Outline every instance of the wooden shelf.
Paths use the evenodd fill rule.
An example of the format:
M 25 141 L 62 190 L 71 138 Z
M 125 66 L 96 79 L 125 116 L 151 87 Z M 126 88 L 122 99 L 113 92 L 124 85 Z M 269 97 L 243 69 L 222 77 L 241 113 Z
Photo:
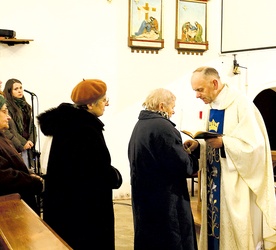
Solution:
M 33 39 L 24 39 L 8 38 L 0 38 L 0 43 L 3 43 L 9 45 L 7 46 L 12 46 L 16 44 L 29 44 L 30 41 L 33 41 Z

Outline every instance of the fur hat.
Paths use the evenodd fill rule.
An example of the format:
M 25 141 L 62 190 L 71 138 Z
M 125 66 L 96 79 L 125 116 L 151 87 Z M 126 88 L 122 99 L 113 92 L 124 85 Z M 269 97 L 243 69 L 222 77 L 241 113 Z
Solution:
M 105 95 L 107 88 L 106 84 L 102 81 L 98 79 L 86 79 L 77 84 L 72 91 L 71 96 L 72 101 L 76 104 L 79 105 L 89 104 L 94 102 L 101 98 L 101 97 Z
M 6 102 L 6 100 L 3 95 L 0 94 L 0 110 Z

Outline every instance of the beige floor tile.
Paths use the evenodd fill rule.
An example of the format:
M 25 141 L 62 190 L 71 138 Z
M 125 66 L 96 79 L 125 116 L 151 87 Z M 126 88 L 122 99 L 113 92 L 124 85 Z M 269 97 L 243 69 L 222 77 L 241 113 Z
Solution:
M 114 204 L 115 224 L 115 240 L 116 250 L 133 250 L 133 240 L 134 236 L 133 223 L 131 200 L 114 200 Z
M 116 250 L 133 250 L 134 229 L 133 228 L 133 217 L 132 212 L 131 201 L 130 199 L 128 200 L 114 200 L 114 204 L 115 224 L 115 240 Z M 197 190 L 194 197 L 191 197 L 191 205 L 195 219 L 196 224 L 197 228 L 197 233 L 199 233 L 199 230 L 200 226 L 198 226 L 200 219 L 197 219 L 200 217 L 199 213 L 197 209 Z

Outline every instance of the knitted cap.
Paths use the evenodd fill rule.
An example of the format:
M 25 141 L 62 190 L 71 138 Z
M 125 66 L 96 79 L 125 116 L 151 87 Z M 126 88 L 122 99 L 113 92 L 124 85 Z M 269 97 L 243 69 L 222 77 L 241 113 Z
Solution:
M 79 105 L 89 104 L 96 101 L 105 95 L 107 88 L 106 84 L 102 81 L 97 79 L 86 79 L 77 84 L 72 91 L 71 96 L 72 101 L 76 104 Z
M 0 110 L 2 107 L 6 102 L 6 100 L 3 95 L 0 95 Z

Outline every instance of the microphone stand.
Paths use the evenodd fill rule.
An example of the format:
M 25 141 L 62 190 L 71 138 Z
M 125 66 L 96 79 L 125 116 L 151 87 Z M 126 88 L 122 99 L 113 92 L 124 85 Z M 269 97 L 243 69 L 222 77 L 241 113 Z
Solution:
M 39 175 L 37 176 L 42 176 L 41 170 L 40 157 L 40 152 L 36 150 L 36 138 L 37 140 L 38 136 L 36 136 L 35 124 L 34 122 L 35 118 L 34 109 L 34 98 L 35 94 L 30 92 L 28 92 L 31 96 L 31 101 L 32 115 L 31 120 L 32 124 L 33 140 L 34 145 L 31 150 L 32 150 L 32 159 L 34 163 L 34 168 L 35 174 Z M 37 195 L 37 201 L 39 216 L 41 216 L 41 196 L 39 195 Z

